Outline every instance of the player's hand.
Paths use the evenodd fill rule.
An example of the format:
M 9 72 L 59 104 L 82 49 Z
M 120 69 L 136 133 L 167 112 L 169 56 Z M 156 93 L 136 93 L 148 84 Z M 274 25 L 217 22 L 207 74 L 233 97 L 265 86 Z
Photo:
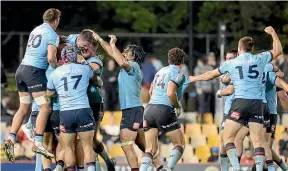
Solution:
M 189 78 L 189 82 L 191 82 L 192 83 L 197 81 L 195 76 L 189 76 L 188 80 Z
M 77 55 L 77 63 L 82 64 L 84 60 L 85 61 L 86 61 L 84 57 L 81 55 Z
M 285 77 L 284 76 L 284 74 L 280 69 L 277 73 L 276 71 L 276 75 L 281 78 Z
M 85 29 L 82 31 L 87 31 L 91 32 L 93 37 L 95 37 L 93 38 L 97 40 L 95 41 L 99 41 L 100 39 L 100 37 L 97 33 L 90 29 Z
M 117 39 L 115 35 L 108 35 L 110 38 L 110 45 L 115 45 L 117 41 Z
M 221 90 L 218 90 L 216 94 L 217 98 L 221 98 L 222 96 L 220 93 Z
M 264 29 L 264 30 L 267 34 L 271 35 L 271 34 L 275 33 L 275 31 L 273 27 L 271 26 L 269 26 Z
M 104 55 L 102 54 L 97 54 L 97 55 L 102 61 L 104 59 Z
M 175 113 L 178 118 L 182 113 L 182 107 L 180 103 L 179 108 L 174 108 Z

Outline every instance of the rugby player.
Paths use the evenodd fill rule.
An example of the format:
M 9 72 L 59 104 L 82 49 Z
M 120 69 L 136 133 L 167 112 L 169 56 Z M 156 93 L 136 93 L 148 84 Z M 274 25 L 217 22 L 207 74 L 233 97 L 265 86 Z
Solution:
M 178 161 L 180 160 L 184 151 L 185 146 L 185 142 L 183 133 L 181 130 L 181 126 L 177 118 L 181 114 L 181 110 L 180 98 L 184 90 L 183 86 L 187 79 L 186 78 L 181 71 L 180 71 L 184 62 L 185 52 L 178 48 L 174 48 L 168 51 L 168 61 L 169 65 L 161 69 L 157 72 L 155 76 L 152 84 L 149 91 L 151 98 L 149 103 L 145 109 L 144 114 L 143 128 L 145 129 L 146 147 L 145 153 L 142 158 L 142 162 L 140 167 L 140 171 L 146 171 L 152 163 L 153 158 L 157 157 L 158 145 L 158 138 L 159 132 L 166 135 L 171 142 L 174 146 L 173 150 L 170 153 L 170 157 L 167 166 L 161 170 L 173 170 Z
M 282 90 L 278 92 L 278 96 L 283 107 L 287 112 L 288 110 L 288 94 L 284 91 Z
M 32 148 L 34 152 L 42 154 L 47 157 L 54 157 L 54 155 L 46 150 L 43 146 L 43 135 L 48 117 L 50 112 L 50 101 L 46 94 L 46 89 L 47 81 L 45 73 L 48 63 L 53 68 L 57 68 L 57 60 L 56 56 L 59 39 L 55 31 L 59 23 L 61 12 L 57 9 L 52 8 L 45 11 L 43 15 L 43 24 L 35 28 L 30 34 L 26 49 L 25 55 L 20 65 L 17 70 L 15 75 L 17 87 L 19 93 L 20 105 L 19 109 L 13 119 L 9 137 L 4 144 L 4 148 L 8 161 L 15 162 L 14 149 L 14 145 L 17 133 L 20 128 L 25 117 L 31 109 L 31 94 L 34 99 L 36 104 L 40 107 L 39 116 L 36 123 L 36 131 L 35 142 Z
M 93 151 L 93 138 L 95 127 L 95 121 L 93 117 L 93 113 L 88 103 L 89 102 L 87 94 L 87 90 L 90 79 L 94 82 L 98 81 L 97 76 L 94 75 L 89 65 L 77 64 L 77 49 L 71 46 L 67 46 L 62 50 L 61 55 L 64 64 L 52 72 L 49 77 L 47 85 L 48 90 L 47 94 L 51 97 L 56 91 L 59 97 L 60 109 L 60 130 L 62 133 L 63 142 L 65 150 L 65 155 L 64 160 L 68 171 L 74 171 L 76 164 L 76 158 L 74 150 L 76 137 L 78 135 L 82 144 L 83 149 L 84 153 L 84 160 L 87 164 L 88 171 L 95 171 L 95 155 Z
M 220 157 L 220 161 L 221 171 L 228 171 L 229 169 L 229 159 L 226 153 L 225 146 L 223 140 L 223 130 L 225 125 L 225 121 L 230 109 L 232 102 L 234 98 L 234 87 L 230 84 L 230 80 L 228 83 L 224 84 L 221 78 L 221 89 L 217 91 L 217 97 L 219 98 L 223 96 L 224 98 L 224 110 L 223 119 L 221 124 L 220 133 L 221 146 Z M 226 52 L 226 55 L 224 56 L 225 60 L 230 60 L 236 58 L 238 51 L 233 49 Z
M 282 47 L 278 36 L 273 28 L 270 26 L 263 31 L 272 36 L 273 42 L 273 50 L 254 55 L 251 54 L 254 47 L 254 40 L 250 37 L 244 37 L 239 40 L 238 49 L 239 56 L 232 60 L 226 61 L 217 69 L 210 71 L 198 76 L 190 76 L 189 79 L 192 82 L 210 80 L 228 72 L 231 74 L 231 79 L 235 88 L 235 99 L 232 103 L 228 117 L 225 122 L 225 126 L 230 129 L 224 129 L 224 133 L 223 138 L 227 154 L 234 170 L 240 170 L 240 165 L 237 157 L 237 153 L 234 142 L 235 136 L 244 124 L 248 122 L 251 138 L 254 149 L 256 167 L 257 171 L 262 171 L 265 159 L 265 151 L 261 142 L 261 134 L 259 134 L 263 127 L 262 85 L 261 83 L 265 66 L 268 63 L 274 58 L 282 54 Z
M 145 138 L 143 128 L 143 114 L 144 108 L 140 101 L 140 93 L 142 78 L 143 77 L 142 72 L 140 68 L 141 63 L 144 61 L 145 52 L 141 48 L 136 45 L 128 45 L 124 50 L 122 54 L 115 45 L 117 40 L 115 35 L 109 35 L 110 39 L 110 44 L 105 41 L 97 34 L 94 31 L 90 30 L 93 34 L 95 39 L 99 42 L 103 49 L 107 52 L 109 56 L 113 57 L 120 67 L 122 68 L 118 76 L 119 93 L 119 97 L 120 107 L 122 111 L 122 119 L 120 127 L 120 139 L 122 148 L 126 156 L 129 165 L 132 171 L 139 171 L 138 158 L 133 146 L 134 142 L 138 146 L 141 151 L 145 152 Z M 161 168 L 156 159 L 153 162 L 156 168 Z
M 101 77 L 103 69 L 103 64 L 102 60 L 99 55 L 96 54 L 99 45 L 98 44 L 90 30 L 84 30 L 79 34 L 72 34 L 67 37 L 67 43 L 71 44 L 71 45 L 76 47 L 81 50 L 81 55 L 85 58 L 81 60 L 87 62 L 92 69 L 95 75 Z M 88 92 L 89 103 L 91 108 L 93 112 L 94 118 L 96 122 L 96 128 L 94 138 L 95 143 L 94 148 L 95 153 L 100 155 L 104 160 L 107 167 L 108 171 L 115 171 L 115 161 L 109 157 L 102 143 L 97 139 L 97 135 L 98 129 L 103 118 L 104 111 L 103 110 L 103 99 L 100 88 L 95 86 L 93 83 L 89 83 Z M 83 154 L 81 151 L 82 147 L 77 147 L 77 157 L 78 169 L 82 169 L 85 163 L 80 161 L 83 160 Z M 96 155 L 96 166 L 98 170 L 100 167 L 99 161 L 98 159 L 98 155 Z

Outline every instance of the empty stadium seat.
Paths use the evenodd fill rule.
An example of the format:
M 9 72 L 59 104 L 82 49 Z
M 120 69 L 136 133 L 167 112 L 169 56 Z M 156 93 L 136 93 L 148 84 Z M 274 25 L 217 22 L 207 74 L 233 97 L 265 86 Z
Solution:
M 120 144 L 113 144 L 110 149 L 109 152 L 110 156 L 113 157 L 125 157 L 125 154 L 123 150 L 122 149 Z
M 200 147 L 196 147 L 195 153 L 197 157 L 198 157 L 201 162 L 201 163 L 205 163 L 207 162 L 209 157 L 211 156 L 211 152 L 209 147 L 207 146 L 198 146 Z
M 114 114 L 114 122 L 116 125 L 120 125 L 122 118 L 122 111 L 115 111 Z
M 160 145 L 160 155 L 163 159 L 163 160 L 167 162 L 169 159 L 170 153 L 173 148 L 174 148 L 173 144 L 169 144 L 165 145 L 167 144 L 164 144 Z
M 218 129 L 216 125 L 214 124 L 203 124 L 202 127 L 202 131 L 203 135 L 207 136 L 214 135 L 218 135 Z
M 209 147 L 219 147 L 220 145 L 220 136 L 218 135 L 211 135 L 207 137 L 208 143 L 207 143 Z
M 192 145 L 186 145 L 185 148 L 184 152 L 182 158 L 183 156 L 183 161 L 184 163 L 189 162 L 192 158 L 193 155 L 194 157 L 194 151 Z
M 215 121 L 214 122 L 217 127 L 220 127 L 222 122 L 223 116 L 223 114 L 215 114 L 214 119 Z
M 201 135 L 201 125 L 196 123 L 191 123 L 193 124 L 186 124 L 185 132 L 188 136 Z
M 288 113 L 286 113 L 282 115 L 282 125 L 288 126 Z
M 213 124 L 214 122 L 212 113 L 204 113 L 203 119 L 204 117 L 204 123 L 209 124 Z
M 191 138 L 191 145 L 195 148 L 199 146 L 202 146 L 207 145 L 206 136 L 202 135 L 197 135 L 189 137 Z

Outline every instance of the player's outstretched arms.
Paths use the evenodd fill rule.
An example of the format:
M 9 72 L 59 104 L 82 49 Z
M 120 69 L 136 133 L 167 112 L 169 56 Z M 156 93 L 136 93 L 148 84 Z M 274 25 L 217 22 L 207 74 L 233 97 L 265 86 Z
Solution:
M 264 31 L 268 34 L 272 36 L 273 42 L 273 48 L 274 49 L 270 50 L 273 56 L 272 57 L 272 58 L 276 58 L 280 55 L 282 54 L 282 47 L 281 43 L 277 34 L 272 26 L 269 26 L 265 28 Z
M 220 98 L 223 96 L 228 96 L 234 93 L 234 86 L 232 85 L 227 86 L 226 88 L 218 90 L 217 93 L 217 97 Z
M 211 80 L 221 75 L 220 71 L 218 70 L 220 69 L 214 69 L 216 70 L 209 71 L 197 76 L 189 76 L 189 80 L 192 84 L 192 82 L 202 81 L 206 81 Z
M 57 47 L 53 45 L 48 45 L 47 49 L 48 51 L 47 56 L 49 65 L 53 68 L 57 68 Z
M 118 49 L 115 44 L 116 44 L 117 39 L 115 35 L 110 35 L 108 36 L 112 39 L 110 39 L 110 43 L 113 53 L 112 57 L 113 57 L 120 67 L 122 67 L 126 72 L 127 70 L 127 72 L 131 70 L 131 67 L 129 63 L 124 57 L 120 51 Z
M 288 92 L 288 84 L 282 79 L 278 77 L 277 77 L 275 81 L 275 85 L 279 88 L 283 89 L 285 92 Z

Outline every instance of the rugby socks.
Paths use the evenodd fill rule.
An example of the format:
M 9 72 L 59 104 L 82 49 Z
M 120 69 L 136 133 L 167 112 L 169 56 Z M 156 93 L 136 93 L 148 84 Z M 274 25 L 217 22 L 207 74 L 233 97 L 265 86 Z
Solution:
M 31 114 L 28 121 L 24 126 L 27 127 L 25 128 L 32 130 L 33 128 L 31 118 Z
M 162 165 L 158 167 L 156 171 L 161 171 L 163 169 L 163 165 Z
M 51 171 L 51 168 L 45 168 L 44 171 Z
M 140 169 L 138 170 L 143 171 L 147 171 L 150 166 L 152 162 L 153 155 L 151 153 L 147 152 L 145 153 L 143 154 L 145 155 L 143 155 L 140 167 Z
M 96 171 L 101 171 L 101 168 L 100 163 L 98 157 L 98 155 L 96 155 L 95 165 L 96 169 Z
M 9 136 L 9 138 L 12 142 L 13 143 L 17 142 L 16 141 L 16 134 L 10 133 Z
M 240 164 L 241 158 L 241 156 L 238 156 L 238 161 Z
M 62 160 L 58 160 L 56 163 L 56 167 L 54 168 L 59 169 L 63 169 L 64 165 L 64 161 Z
M 170 153 L 169 161 L 168 162 L 167 166 L 171 169 L 173 170 L 178 161 L 180 160 L 184 151 L 184 148 L 181 146 L 175 146 Z
M 106 165 L 113 165 L 113 162 L 112 161 L 105 150 L 105 149 L 102 143 L 100 141 L 99 145 L 96 145 L 96 149 L 95 147 L 94 152 L 98 154 L 102 157 L 105 162 Z
M 265 160 L 265 152 L 264 148 L 260 147 L 254 149 L 254 154 L 255 158 L 254 158 L 256 166 L 256 170 L 258 171 L 262 171 L 263 169 L 264 164 Z
M 240 170 L 240 165 L 238 160 L 237 151 L 234 143 L 227 143 L 225 146 L 227 155 L 228 155 L 230 163 L 231 163 L 232 167 L 236 170 Z
M 43 145 L 43 135 L 39 134 L 36 134 L 35 137 L 35 143 L 37 143 Z
M 273 160 L 266 160 L 266 163 L 268 171 L 275 171 L 275 166 L 274 168 Z
M 273 161 L 283 170 L 287 170 L 288 168 L 286 168 L 286 166 L 282 159 L 277 155 L 273 149 L 271 149 Z
M 68 171 L 76 171 L 75 168 L 75 166 L 70 166 L 65 169 Z M 79 171 L 78 168 L 77 171 Z M 80 169 L 80 171 L 81 171 L 81 170 Z M 84 171 L 84 170 L 83 169 L 83 171 Z
M 131 171 L 139 171 L 139 168 L 131 168 Z
M 95 169 L 95 162 L 90 162 L 88 163 L 87 164 L 87 171 L 95 171 L 96 167 Z
M 221 171 L 229 171 L 229 159 L 227 155 L 228 154 L 220 154 L 220 163 Z
M 42 155 L 40 154 L 36 154 L 36 160 L 35 171 L 42 171 Z
M 84 166 L 77 166 L 77 171 L 84 171 Z

